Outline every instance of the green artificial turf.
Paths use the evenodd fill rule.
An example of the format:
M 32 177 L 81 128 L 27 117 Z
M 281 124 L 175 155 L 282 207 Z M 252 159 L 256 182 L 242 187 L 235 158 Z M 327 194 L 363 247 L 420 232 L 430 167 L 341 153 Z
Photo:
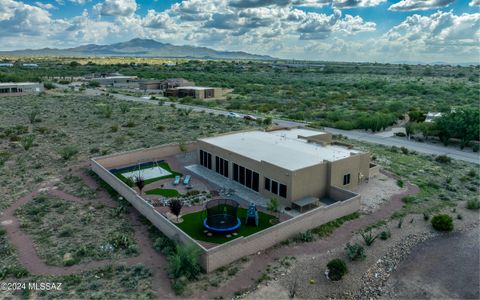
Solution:
M 149 190 L 145 192 L 145 194 L 150 195 L 159 195 L 170 198 L 171 197 L 176 197 L 180 196 L 180 194 L 177 190 L 173 189 L 165 189 L 158 188 L 150 190 Z
M 145 185 L 147 185 L 156 181 L 167 178 L 173 178 L 178 175 L 179 176 L 183 176 L 183 174 L 181 173 L 176 172 L 172 170 L 167 162 L 160 162 L 157 164 L 140 167 L 140 168 L 133 166 L 132 167 L 122 171 L 114 173 L 114 175 L 118 177 L 120 179 L 125 182 L 128 179 L 121 174 L 132 170 L 141 170 L 150 168 L 158 166 L 166 170 L 172 174 L 165 176 L 161 177 L 157 177 L 146 180 L 145 181 Z
M 226 237 L 227 233 L 215 233 L 211 236 L 207 236 L 204 232 L 203 218 L 202 215 L 203 211 L 188 214 L 182 216 L 183 222 L 175 225 L 189 235 L 194 239 L 211 243 L 220 244 L 224 243 L 241 236 L 245 237 L 275 225 L 270 222 L 271 219 L 276 219 L 276 217 L 259 211 L 259 223 L 258 227 L 250 224 L 246 225 L 244 224 L 247 213 L 247 209 L 242 208 L 238 208 L 237 214 L 241 221 L 242 225 L 235 231 L 238 235 L 233 237 L 233 235 L 229 238 Z

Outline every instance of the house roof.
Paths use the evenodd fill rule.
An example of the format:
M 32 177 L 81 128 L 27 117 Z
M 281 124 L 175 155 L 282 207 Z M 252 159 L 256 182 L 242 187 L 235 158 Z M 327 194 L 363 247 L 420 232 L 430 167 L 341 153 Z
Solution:
M 229 134 L 200 140 L 218 147 L 257 161 L 263 161 L 280 167 L 292 171 L 323 163 L 325 161 L 334 161 L 342 159 L 362 152 L 335 145 L 323 145 L 308 141 L 298 136 L 309 137 L 325 133 L 319 131 L 307 129 L 294 129 L 290 130 L 281 130 L 269 132 L 257 131 L 252 131 Z

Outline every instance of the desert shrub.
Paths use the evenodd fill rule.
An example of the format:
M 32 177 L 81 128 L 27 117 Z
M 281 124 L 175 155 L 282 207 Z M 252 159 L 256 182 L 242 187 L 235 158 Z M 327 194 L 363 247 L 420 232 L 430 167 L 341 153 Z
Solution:
M 120 103 L 120 110 L 122 114 L 123 114 L 127 113 L 130 109 L 130 105 L 128 103 L 124 102 L 122 103 Z
M 408 149 L 402 146 L 400 149 L 403 154 L 407 155 L 409 153 Z
M 91 80 L 93 81 L 90 81 L 87 85 L 87 87 L 92 88 L 99 87 L 100 85 L 101 84 L 97 81 Z
M 363 232 L 362 231 L 361 235 L 366 245 L 368 246 L 372 245 L 378 236 L 379 235 L 373 235 L 370 229 L 369 231 Z
M 449 163 L 451 162 L 451 158 L 445 155 L 440 155 L 436 157 L 435 160 L 436 161 L 440 163 Z
M 21 140 L 21 144 L 24 149 L 24 150 L 28 151 L 33 145 L 34 141 L 34 135 L 26 135 L 28 136 L 24 136 Z
M 70 145 L 68 146 L 67 146 L 60 148 L 59 153 L 62 158 L 63 159 L 67 161 L 74 157 L 78 152 L 78 150 L 76 146 Z
M 111 130 L 111 132 L 117 132 L 119 128 L 118 124 L 112 124 L 110 128 Z
M 46 82 L 43 84 L 45 89 L 50 90 L 55 88 L 54 84 L 50 82 Z
M 133 244 L 134 244 L 133 240 L 127 235 L 123 233 L 119 232 L 115 232 L 110 238 L 109 242 L 111 243 L 114 248 L 119 249 L 127 249 Z
M 480 200 L 476 199 L 471 199 L 467 201 L 466 208 L 472 210 L 476 210 L 480 209 Z
M 342 259 L 336 259 L 330 260 L 327 265 L 328 271 L 328 276 L 331 280 L 336 281 L 341 280 L 342 278 L 348 271 L 346 264 Z
M 351 261 L 354 261 L 364 259 L 366 256 L 365 252 L 363 247 L 357 243 L 356 243 L 352 245 L 349 243 L 346 244 L 345 250 L 347 251 L 347 255 Z
M 474 144 L 472 147 L 472 151 L 474 152 L 478 152 L 480 148 L 480 145 L 478 144 Z
M 470 169 L 468 173 L 467 174 L 468 176 L 473 178 L 476 177 L 477 174 L 475 170 L 474 169 Z
M 201 268 L 198 261 L 199 255 L 199 249 L 194 246 L 181 246 L 177 245 L 176 249 L 176 253 L 169 256 L 168 261 L 169 265 L 168 266 L 169 274 L 175 279 L 182 277 L 184 277 L 190 280 L 196 279 L 201 272 Z
M 452 218 L 448 215 L 444 214 L 440 214 L 433 217 L 431 221 L 433 228 L 439 231 L 452 231 L 454 226 Z
M 404 181 L 400 179 L 397 180 L 397 185 L 401 188 L 405 187 L 404 186 Z
M 64 224 L 60 229 L 60 231 L 58 235 L 60 237 L 68 237 L 72 236 L 74 232 L 74 228 L 69 224 Z
M 391 232 L 387 229 L 383 231 L 379 234 L 379 238 L 383 240 L 386 240 L 391 237 Z
M 430 215 L 428 213 L 424 212 L 423 215 L 424 220 L 427 221 L 430 219 Z
M 176 249 L 176 245 L 174 241 L 166 237 L 159 237 L 157 238 L 156 238 L 153 244 L 154 249 L 162 253 L 167 256 L 174 254 Z
M 302 243 L 309 242 L 313 241 L 314 238 L 313 233 L 311 230 L 306 230 L 308 231 L 302 232 L 298 234 L 293 238 L 295 242 L 300 242 Z

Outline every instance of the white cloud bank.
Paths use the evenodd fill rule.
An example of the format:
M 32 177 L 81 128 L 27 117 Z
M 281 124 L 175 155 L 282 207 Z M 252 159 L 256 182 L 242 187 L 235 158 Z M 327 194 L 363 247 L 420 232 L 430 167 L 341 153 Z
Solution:
M 288 0 L 283 1 L 255 0 L 184 0 L 161 12 L 150 10 L 143 16 L 137 14 L 138 4 L 133 0 L 106 0 L 94 6 L 92 16 L 86 9 L 81 15 L 67 19 L 54 19 L 47 9 L 13 0 L 0 0 L 0 40 L 1 50 L 48 47 L 67 47 L 90 43 L 109 43 L 123 41 L 136 37 L 151 38 L 166 42 L 212 47 L 221 50 L 240 50 L 280 57 L 302 59 L 360 61 L 397 61 L 401 60 L 462 62 L 478 60 L 480 37 L 480 13 L 456 15 L 452 12 L 437 12 L 426 16 L 412 15 L 383 34 L 376 32 L 376 24 L 357 15 L 344 14 L 340 9 L 334 8 L 331 14 L 309 12 L 299 9 L 298 5 L 323 5 L 332 1 L 316 0 Z M 333 0 L 345 7 L 349 5 L 363 6 L 374 5 L 384 2 L 380 0 Z

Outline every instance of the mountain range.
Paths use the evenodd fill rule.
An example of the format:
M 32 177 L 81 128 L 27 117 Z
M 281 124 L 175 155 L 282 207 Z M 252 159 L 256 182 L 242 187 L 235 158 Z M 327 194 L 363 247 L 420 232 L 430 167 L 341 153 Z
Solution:
M 105 45 L 88 44 L 72 48 L 61 49 L 55 48 L 31 49 L 7 51 L 0 51 L 0 55 L 27 56 L 70 56 L 91 57 L 95 56 L 118 57 L 151 57 L 174 58 L 225 59 L 266 60 L 271 60 L 275 58 L 265 55 L 259 55 L 238 51 L 219 51 L 205 47 L 198 47 L 185 45 L 179 46 L 160 42 L 150 39 L 144 39 L 136 38 L 129 41 Z

